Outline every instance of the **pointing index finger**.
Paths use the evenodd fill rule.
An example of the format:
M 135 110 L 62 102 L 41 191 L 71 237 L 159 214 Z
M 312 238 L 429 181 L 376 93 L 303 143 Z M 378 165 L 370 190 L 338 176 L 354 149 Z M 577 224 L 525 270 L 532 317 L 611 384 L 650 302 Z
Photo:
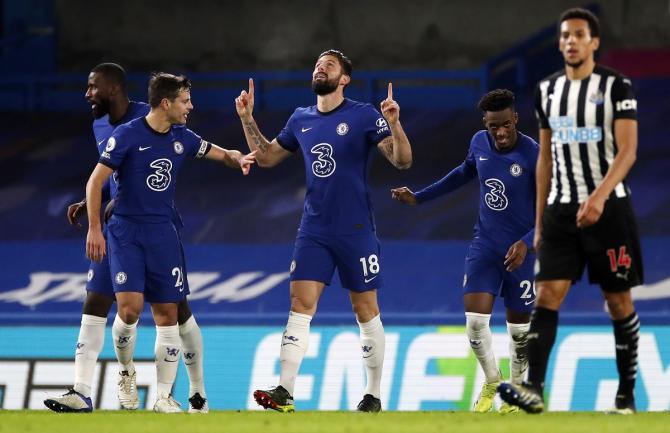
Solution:
M 393 91 L 392 84 L 390 81 L 388 84 L 388 94 L 387 99 L 392 100 L 393 98 Z
M 249 92 L 248 92 L 252 97 L 254 94 L 254 83 L 253 78 L 249 78 Z

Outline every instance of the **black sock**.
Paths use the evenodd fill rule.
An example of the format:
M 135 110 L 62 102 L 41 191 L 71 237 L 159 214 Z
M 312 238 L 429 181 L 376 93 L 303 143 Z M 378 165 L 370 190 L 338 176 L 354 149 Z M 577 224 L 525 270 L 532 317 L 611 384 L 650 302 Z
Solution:
M 529 364 L 527 384 L 542 396 L 544 389 L 544 384 L 548 361 L 556 337 L 558 321 L 558 311 L 548 309 L 541 307 L 535 307 L 532 313 L 530 327 L 527 338 L 528 344 L 528 360 Z
M 617 369 L 619 374 L 619 385 L 617 393 L 617 398 L 626 400 L 632 399 L 637 372 L 638 344 L 639 337 L 640 321 L 635 311 L 629 316 L 620 320 L 612 320 L 613 324 L 615 340 Z

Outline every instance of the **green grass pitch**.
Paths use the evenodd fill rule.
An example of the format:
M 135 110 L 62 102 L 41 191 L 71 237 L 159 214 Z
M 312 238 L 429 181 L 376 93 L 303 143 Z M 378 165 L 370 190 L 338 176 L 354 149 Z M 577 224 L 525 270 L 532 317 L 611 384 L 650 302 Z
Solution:
M 546 433 L 562 432 L 571 433 L 584 432 L 605 433 L 628 432 L 641 433 L 668 432 L 670 427 L 670 413 L 641 413 L 631 416 L 609 415 L 601 413 L 574 412 L 550 413 L 538 415 L 514 414 L 510 415 L 465 413 L 461 412 L 386 412 L 378 414 L 364 414 L 352 412 L 324 412 L 308 411 L 291 414 L 281 414 L 273 412 L 250 412 L 213 411 L 206 415 L 172 414 L 156 414 L 145 411 L 131 412 L 109 411 L 97 411 L 92 414 L 57 414 L 44 411 L 0 411 L 0 433 L 28 433 L 32 432 L 65 433 L 85 432 L 89 433 L 119 433 L 182 432 L 289 433 L 317 432 L 332 433 L 379 433 L 404 432 L 429 433 L 433 432 L 476 433 L 531 432 Z

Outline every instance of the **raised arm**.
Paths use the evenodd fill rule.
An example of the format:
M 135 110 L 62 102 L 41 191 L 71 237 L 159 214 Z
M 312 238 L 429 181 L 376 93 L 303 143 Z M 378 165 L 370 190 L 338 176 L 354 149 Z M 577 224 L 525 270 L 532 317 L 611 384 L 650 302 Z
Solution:
M 381 102 L 380 106 L 382 114 L 388 123 L 392 135 L 384 139 L 378 144 L 378 148 L 382 153 L 391 163 L 395 167 L 399 169 L 407 169 L 411 167 L 412 163 L 412 153 L 411 146 L 399 120 L 399 114 L 400 108 L 396 101 L 393 100 L 393 94 L 392 83 L 389 83 L 387 98 Z
M 106 252 L 105 244 L 105 240 L 102 233 L 101 224 L 100 213 L 102 198 L 102 187 L 112 174 L 113 170 L 108 166 L 98 163 L 94 169 L 86 185 L 86 202 L 89 226 L 86 243 L 86 256 L 93 261 L 101 262 Z
M 251 151 L 257 151 L 255 158 L 259 166 L 264 167 L 271 167 L 276 165 L 292 154 L 282 147 L 275 139 L 268 141 L 260 131 L 253 117 L 254 95 L 254 88 L 253 79 L 249 78 L 249 91 L 242 90 L 240 96 L 235 99 L 236 110 L 241 120 L 246 140 Z
M 222 148 L 216 145 L 212 144 L 210 149 L 205 156 L 204 158 L 220 162 L 231 168 L 241 168 L 243 175 L 247 175 L 249 173 L 251 166 L 255 161 L 255 154 L 258 152 L 255 150 L 246 155 L 236 150 L 230 150 Z

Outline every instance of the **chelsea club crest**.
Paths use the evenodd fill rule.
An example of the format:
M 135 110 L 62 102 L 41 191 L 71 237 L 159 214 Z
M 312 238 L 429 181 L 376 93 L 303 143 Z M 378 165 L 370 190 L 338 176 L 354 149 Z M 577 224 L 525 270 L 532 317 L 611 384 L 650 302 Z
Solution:
M 341 135 L 345 135 L 349 131 L 349 127 L 348 124 L 343 122 L 338 125 L 336 129 L 337 134 Z

